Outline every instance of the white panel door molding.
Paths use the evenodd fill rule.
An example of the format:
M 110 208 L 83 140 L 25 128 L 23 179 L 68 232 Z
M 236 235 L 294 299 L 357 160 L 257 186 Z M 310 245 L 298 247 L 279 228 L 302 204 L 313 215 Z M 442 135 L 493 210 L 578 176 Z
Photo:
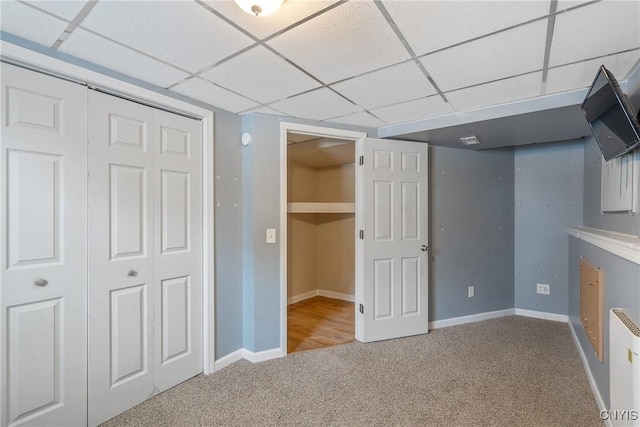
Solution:
M 2 112 L 0 198 L 2 239 L 0 255 L 1 261 L 0 369 L 1 387 L 0 425 L 83 425 L 87 420 L 86 264 L 86 87 L 6 64 L 2 64 Z
M 427 183 L 428 177 L 427 144 L 419 143 L 365 138 L 364 143 L 364 158 L 362 191 L 364 227 L 363 258 L 363 309 L 358 315 L 363 317 L 363 329 L 361 339 L 366 342 L 419 334 L 428 332 L 428 217 L 428 196 Z

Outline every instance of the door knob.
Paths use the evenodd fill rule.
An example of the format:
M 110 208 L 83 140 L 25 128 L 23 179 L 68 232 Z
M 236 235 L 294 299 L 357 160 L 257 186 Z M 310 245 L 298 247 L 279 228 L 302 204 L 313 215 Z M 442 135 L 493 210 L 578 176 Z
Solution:
M 428 246 L 423 244 L 420 249 L 422 249 L 420 250 L 424 252 L 428 251 Z
M 41 279 L 36 279 L 34 282 L 35 285 L 38 286 L 42 287 L 47 286 L 48 282 L 47 280 L 40 278 Z
M 129 270 L 127 274 L 128 277 L 133 277 L 137 275 L 137 272 L 134 270 Z

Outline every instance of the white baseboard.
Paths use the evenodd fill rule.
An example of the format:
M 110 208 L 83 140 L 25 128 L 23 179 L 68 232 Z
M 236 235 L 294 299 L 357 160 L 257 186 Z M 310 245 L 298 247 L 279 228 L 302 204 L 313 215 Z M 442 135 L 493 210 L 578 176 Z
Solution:
M 324 290 L 322 289 L 318 289 L 317 291 L 319 296 L 323 296 L 329 298 L 338 299 L 353 302 L 355 301 L 355 295 L 348 294 L 331 291 Z
M 503 310 L 481 313 L 470 315 L 446 319 L 429 322 L 429 329 L 435 329 L 452 326 L 481 321 L 496 318 L 514 315 L 514 309 L 507 309 Z
M 329 298 L 338 299 L 353 302 L 355 301 L 355 296 L 353 295 L 320 289 L 316 289 L 308 292 L 291 297 L 286 300 L 288 305 L 292 304 L 308 299 L 312 298 L 316 296 L 323 296 Z
M 243 355 L 244 349 L 239 349 L 219 359 L 214 362 L 214 371 L 217 371 L 226 367 L 242 359 Z
M 280 348 L 276 348 L 267 350 L 255 353 L 245 349 L 242 350 L 243 354 L 243 358 L 253 363 L 256 363 L 273 359 L 278 358 L 283 356 L 282 352 Z
M 566 323 L 570 322 L 569 321 L 568 316 L 560 314 L 544 312 L 515 308 L 515 315 L 526 317 L 535 318 L 544 320 L 548 320 Z
M 574 343 L 579 354 L 581 360 L 589 382 L 591 389 L 595 398 L 600 411 L 605 411 L 608 409 L 600 392 L 594 377 L 590 369 L 586 356 L 571 322 L 569 322 L 569 327 Z M 612 419 L 604 420 L 605 425 L 609 427 L 613 427 Z

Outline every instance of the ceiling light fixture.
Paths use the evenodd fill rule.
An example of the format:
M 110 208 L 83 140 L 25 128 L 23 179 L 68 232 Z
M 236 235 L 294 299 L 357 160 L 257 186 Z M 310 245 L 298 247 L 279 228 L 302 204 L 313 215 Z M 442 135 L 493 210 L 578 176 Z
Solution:
M 461 137 L 460 139 L 463 144 L 468 145 L 473 145 L 480 144 L 480 140 L 475 136 L 469 136 L 467 137 Z
M 248 13 L 257 16 L 266 16 L 278 10 L 284 0 L 234 0 L 237 5 L 243 10 Z

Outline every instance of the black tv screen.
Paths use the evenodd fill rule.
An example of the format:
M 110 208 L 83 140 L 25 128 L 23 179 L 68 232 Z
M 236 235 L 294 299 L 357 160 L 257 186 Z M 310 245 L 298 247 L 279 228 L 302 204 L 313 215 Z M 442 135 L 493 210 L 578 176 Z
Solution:
M 640 146 L 640 125 L 628 99 L 621 90 L 615 78 L 603 65 L 599 70 L 582 104 L 582 110 L 589 123 L 605 159 L 609 160 L 625 154 Z

